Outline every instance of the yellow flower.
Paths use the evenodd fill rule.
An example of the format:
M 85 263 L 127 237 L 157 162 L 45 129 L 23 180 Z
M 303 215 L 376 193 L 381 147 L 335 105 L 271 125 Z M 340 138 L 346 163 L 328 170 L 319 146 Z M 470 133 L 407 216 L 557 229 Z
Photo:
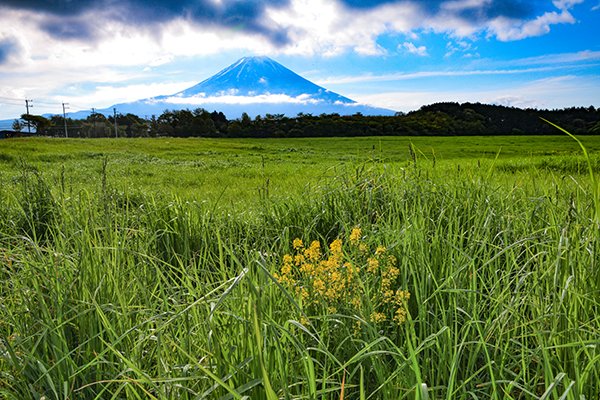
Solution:
M 368 263 L 367 272 L 372 273 L 376 271 L 379 267 L 379 262 L 377 259 L 373 258 L 368 258 L 367 263 Z
M 384 297 L 384 301 L 387 303 L 391 302 L 393 300 L 394 296 L 394 291 L 390 289 L 391 290 L 388 290 L 384 291 L 383 295 Z
M 314 267 L 312 264 L 308 263 L 306 264 L 302 264 L 302 266 L 300 268 L 300 272 L 301 272 L 306 276 L 310 276 L 312 275 L 314 271 Z
M 340 273 L 336 270 L 335 270 L 331 273 L 330 278 L 331 282 L 336 282 L 340 280 L 341 278 L 341 277 Z
M 293 247 L 295 250 L 299 250 L 303 248 L 303 243 L 301 239 L 297 238 L 296 237 L 293 241 Z
M 319 259 L 321 255 L 320 249 L 320 245 L 319 241 L 313 241 L 308 248 L 304 250 L 304 256 L 306 257 L 313 262 L 319 260 Z
M 305 261 L 305 257 L 301 254 L 299 254 L 294 257 L 294 263 L 296 266 L 300 266 Z
M 309 293 L 307 289 L 303 287 L 302 287 L 300 291 L 300 294 L 303 300 L 307 300 L 309 296 Z
M 389 279 L 393 279 L 397 278 L 400 272 L 398 268 L 392 266 L 388 266 L 388 268 L 384 273 L 385 276 L 391 278 Z
M 345 262 L 343 265 L 343 268 L 346 272 L 348 281 L 350 281 L 353 279 L 353 275 L 354 275 L 356 271 L 353 265 L 349 262 Z
M 354 227 L 350 233 L 348 242 L 360 250 L 360 254 L 352 252 L 344 254 L 343 239 L 337 238 L 328 245 L 328 251 L 322 252 L 320 242 L 316 240 L 305 246 L 300 238 L 293 239 L 294 254 L 284 254 L 280 270 L 273 275 L 279 282 L 295 294 L 303 308 L 310 312 L 326 312 L 332 314 L 339 312 L 350 312 L 364 315 L 363 300 L 376 306 L 369 317 L 371 322 L 381 324 L 382 329 L 406 322 L 408 315 L 406 304 L 410 297 L 410 292 L 398 288 L 400 271 L 396 266 L 396 258 L 388 254 L 385 246 L 379 245 L 374 250 L 363 241 L 362 232 L 359 227 Z M 374 293 L 371 298 L 363 299 L 365 293 L 363 287 Z M 311 323 L 303 316 L 300 321 L 306 325 Z M 360 332 L 361 326 L 358 322 L 355 327 L 355 332 Z
M 393 319 L 397 324 L 401 324 L 405 322 L 407 318 L 407 314 L 406 310 L 402 307 L 399 307 L 396 311 Z
M 385 315 L 386 314 L 384 314 L 380 312 L 373 312 L 370 317 L 370 319 L 372 322 L 379 323 L 384 321 L 387 319 Z
M 321 294 L 323 294 L 325 291 L 325 284 L 321 278 L 316 278 L 313 283 L 313 286 L 315 290 Z
M 381 288 L 382 292 L 384 292 L 390 289 L 391 285 L 391 283 L 390 279 L 386 278 L 382 278 L 381 283 Z
M 409 300 L 410 298 L 410 292 L 399 289 L 396 292 L 395 296 L 396 298 L 396 303 L 400 305 L 403 304 Z
M 330 244 L 330 248 L 331 256 L 336 259 L 341 259 L 342 255 L 342 243 L 341 239 L 336 239 Z
M 349 238 L 350 243 L 355 246 L 358 245 L 362 235 L 362 232 L 360 227 L 354 227 L 351 232 Z
M 337 296 L 337 293 L 335 289 L 334 288 L 330 288 L 326 291 L 325 296 L 330 300 L 335 300 Z

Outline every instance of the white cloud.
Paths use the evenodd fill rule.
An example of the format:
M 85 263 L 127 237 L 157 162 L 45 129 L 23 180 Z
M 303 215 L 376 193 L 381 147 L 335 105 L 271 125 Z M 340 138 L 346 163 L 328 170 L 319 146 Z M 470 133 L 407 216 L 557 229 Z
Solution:
M 226 95 L 215 96 L 204 96 L 202 95 L 190 97 L 182 97 L 174 96 L 161 100 L 167 103 L 174 104 L 185 104 L 198 105 L 219 103 L 224 104 L 253 104 L 257 103 L 268 104 L 317 104 L 321 101 L 319 100 L 311 98 L 308 94 L 304 94 L 294 97 L 283 94 L 268 94 L 253 96 L 244 96 Z
M 110 85 L 103 85 L 95 87 L 95 89 L 86 94 L 74 96 L 72 102 L 78 106 L 74 108 L 87 109 L 92 107 L 101 108 L 119 103 L 135 101 L 144 98 L 148 98 L 162 94 L 169 93 L 175 93 L 191 86 L 197 82 L 187 81 L 185 82 L 159 83 L 141 84 L 135 84 L 117 87 Z M 56 97 L 50 97 L 58 102 L 60 99 Z
M 578 4 L 580 4 L 584 2 L 584 0 L 554 0 L 553 3 L 554 6 L 562 10 L 567 9 L 569 9 Z
M 19 64 L 2 66 L 7 72 L 42 71 L 58 67 L 67 68 L 91 68 L 141 66 L 154 67 L 170 63 L 179 57 L 216 54 L 230 50 L 242 49 L 255 53 L 274 52 L 275 48 L 268 40 L 256 34 L 220 28 L 203 29 L 183 19 L 174 20 L 156 27 L 156 32 L 124 26 L 116 22 L 104 21 L 101 29 L 102 35 L 99 40 L 57 40 L 39 29 L 40 16 L 32 15 L 24 11 L 4 10 L 0 16 L 0 37 L 9 34 L 19 39 L 24 57 Z
M 547 12 L 533 20 L 529 21 L 524 21 L 511 19 L 504 17 L 498 17 L 491 21 L 488 30 L 489 33 L 496 37 L 501 41 L 513 41 L 531 37 L 544 35 L 550 31 L 550 26 L 554 24 L 567 23 L 571 24 L 575 23 L 574 17 L 564 8 L 560 13 L 554 12 Z
M 428 55 L 426 46 L 418 46 L 420 47 L 415 46 L 412 42 L 405 42 L 397 47 L 402 48 L 408 52 L 408 53 L 420 56 L 426 56 Z
M 471 42 L 464 40 L 457 40 L 455 41 L 451 41 L 447 42 L 446 47 L 446 52 L 444 57 L 448 58 L 457 53 L 463 54 L 463 57 L 468 58 L 478 56 L 477 49 Z
M 365 75 L 351 76 L 331 77 L 316 81 L 318 84 L 323 86 L 344 84 L 374 82 L 387 82 L 442 77 L 456 77 L 506 75 L 528 74 L 532 73 L 547 72 L 565 69 L 565 66 L 546 66 L 542 67 L 513 69 L 485 69 L 469 70 L 465 69 L 455 70 L 422 71 L 410 73 L 399 73 L 375 75 L 369 74 Z
M 84 67 L 113 66 L 137 66 L 153 67 L 172 62 L 180 57 L 217 54 L 224 51 L 243 50 L 256 54 L 338 55 L 349 50 L 362 55 L 383 55 L 387 51 L 376 42 L 381 35 L 399 33 L 416 41 L 416 31 L 425 30 L 448 34 L 455 38 L 470 37 L 485 32 L 502 40 L 515 40 L 547 33 L 553 23 L 574 23 L 574 17 L 566 10 L 582 0 L 555 0 L 554 4 L 561 12 L 548 12 L 532 20 L 526 21 L 499 17 L 490 21 L 476 21 L 459 16 L 463 10 L 479 10 L 489 5 L 491 0 L 454 0 L 443 2 L 436 15 L 427 14 L 419 2 L 406 0 L 358 10 L 343 6 L 339 0 L 291 0 L 288 7 L 274 7 L 266 9 L 265 20 L 288 33 L 290 42 L 279 48 L 259 34 L 229 28 L 194 24 L 183 18 L 157 25 L 155 31 L 128 26 L 97 15 L 88 17 L 92 31 L 100 33 L 100 40 L 93 42 L 70 40 L 56 40 L 40 30 L 39 25 L 43 17 L 26 12 L 4 9 L 0 19 L 0 34 L 14 32 L 12 36 L 19 37 L 27 60 L 20 64 L 57 64 Z M 427 50 L 421 46 L 412 48 L 410 41 L 405 50 L 424 56 Z
M 594 11 L 600 10 L 600 3 L 596 4 L 598 5 L 592 7 L 591 10 Z
M 371 9 L 358 11 L 347 9 L 337 2 L 329 0 L 293 0 L 289 8 L 285 9 L 268 9 L 268 16 L 289 32 L 291 43 L 279 51 L 290 54 L 302 54 L 306 55 L 319 54 L 327 56 L 337 55 L 345 51 L 350 50 L 363 55 L 381 55 L 385 53 L 384 49 L 375 42 L 381 34 L 388 32 L 403 32 L 408 33 L 419 25 L 415 22 L 420 19 L 421 13 L 418 7 L 410 3 L 390 4 Z
M 492 4 L 491 0 L 456 0 L 442 3 L 440 10 L 437 14 L 424 18 L 420 25 L 420 29 L 430 29 L 437 33 L 445 33 L 455 38 L 468 38 L 475 39 L 484 32 L 489 37 L 494 37 L 501 41 L 513 41 L 543 35 L 549 32 L 552 25 L 559 24 L 572 24 L 576 22 L 574 17 L 568 10 L 584 0 L 555 0 L 554 5 L 561 12 L 547 12 L 532 19 L 522 19 L 500 16 L 492 19 L 480 18 L 469 19 L 461 16 L 461 12 L 468 10 L 475 12 L 483 10 L 487 5 Z
M 506 61 L 492 61 L 495 65 L 510 66 L 524 66 L 545 65 L 547 66 L 572 63 L 585 66 L 587 64 L 591 62 L 600 61 L 600 51 L 595 51 L 585 50 L 580 52 L 565 53 L 549 54 L 541 56 L 523 58 Z M 482 62 L 486 62 L 486 60 L 482 60 Z

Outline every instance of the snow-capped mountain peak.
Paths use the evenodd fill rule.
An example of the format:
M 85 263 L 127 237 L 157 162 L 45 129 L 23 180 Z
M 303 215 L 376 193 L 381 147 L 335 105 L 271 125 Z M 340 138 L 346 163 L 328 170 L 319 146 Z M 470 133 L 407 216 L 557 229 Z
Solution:
M 244 57 L 207 79 L 194 86 L 172 95 L 178 97 L 192 97 L 196 96 L 207 97 L 217 97 L 226 94 L 234 94 L 238 96 L 252 96 L 284 94 L 291 97 L 301 96 L 328 103 L 340 103 L 351 104 L 356 102 L 343 96 L 325 89 L 309 81 L 268 57 Z

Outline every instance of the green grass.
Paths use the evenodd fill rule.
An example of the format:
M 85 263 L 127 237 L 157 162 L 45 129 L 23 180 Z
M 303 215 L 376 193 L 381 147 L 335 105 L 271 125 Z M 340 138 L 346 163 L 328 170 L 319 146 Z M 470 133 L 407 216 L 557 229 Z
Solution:
M 399 399 L 596 399 L 600 393 L 600 228 L 594 220 L 597 205 L 586 161 L 570 138 L 412 138 L 417 162 L 411 159 L 406 138 L 310 140 L 22 140 L 1 142 L 0 227 L 0 398 L 13 399 L 341 399 Z M 325 303 L 308 307 L 273 276 L 281 271 L 283 254 L 292 252 L 292 239 L 320 240 L 323 247 L 336 238 L 346 239 L 354 226 L 360 226 L 369 247 L 383 245 L 398 261 L 397 287 L 410 291 L 408 320 L 402 324 L 371 322 L 366 311 L 374 306 L 366 295 L 360 308 L 340 307 L 330 314 Z M 598 169 L 598 139 L 591 137 L 585 140 L 594 175 Z M 378 278 L 363 280 L 364 293 L 376 293 Z M 347 262 L 359 260 L 348 250 Z
M 376 160 L 390 166 L 406 166 L 409 161 L 408 147 L 412 143 L 415 148 L 421 168 L 430 167 L 436 162 L 437 169 L 450 169 L 483 164 L 485 169 L 498 156 L 502 168 L 520 170 L 542 167 L 568 173 L 585 165 L 583 158 L 572 158 L 580 151 L 577 143 L 564 136 L 551 136 L 453 137 L 418 137 L 275 139 L 182 139 L 172 138 L 150 139 L 96 139 L 92 140 L 35 138 L 0 141 L 0 180 L 5 186 L 19 176 L 23 163 L 34 166 L 43 172 L 54 188 L 62 182 L 75 192 L 83 188 L 90 191 L 98 190 L 103 160 L 108 160 L 108 179 L 115 190 L 130 194 L 139 193 L 222 204 L 226 203 L 242 209 L 255 202 L 258 193 L 278 196 L 283 193 L 297 195 L 304 193 L 307 186 L 318 186 L 319 180 L 330 178 L 363 163 Z M 600 152 L 600 137 L 584 137 L 584 143 L 592 154 Z M 596 166 L 600 164 L 597 155 L 594 160 Z

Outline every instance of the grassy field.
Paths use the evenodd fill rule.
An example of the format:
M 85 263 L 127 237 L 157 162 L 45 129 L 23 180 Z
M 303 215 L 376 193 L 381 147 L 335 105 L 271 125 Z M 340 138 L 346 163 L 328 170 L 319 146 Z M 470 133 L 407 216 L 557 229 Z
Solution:
M 497 137 L 238 140 L 186 139 L 62 140 L 38 139 L 0 140 L 0 399 L 449 399 L 597 399 L 600 395 L 600 198 L 578 144 L 566 136 L 540 137 Z M 583 142 L 591 155 L 592 170 L 599 170 L 600 138 L 586 137 Z
M 420 168 L 431 169 L 435 163 L 438 170 L 448 169 L 450 174 L 459 166 L 465 168 L 474 166 L 488 168 L 493 164 L 502 169 L 528 172 L 537 168 L 563 173 L 575 173 L 586 168 L 582 156 L 577 160 L 571 156 L 581 153 L 577 143 L 563 135 L 543 137 L 539 136 L 461 137 L 418 137 L 275 139 L 179 139 L 175 138 L 145 139 L 48 140 L 44 139 L 7 140 L 0 142 L 0 182 L 8 183 L 21 173 L 23 164 L 35 167 L 55 186 L 62 180 L 68 189 L 96 191 L 101 184 L 103 163 L 106 159 L 106 178 L 114 189 L 132 195 L 137 193 L 216 203 L 233 203 L 243 208 L 257 199 L 257 194 L 266 189 L 274 196 L 303 194 L 307 186 L 319 186 L 322 179 L 326 180 L 366 163 L 380 162 L 391 168 L 401 168 L 413 163 L 408 146 L 413 145 Z M 589 136 L 582 139 L 591 153 L 600 154 L 600 137 Z M 600 158 L 596 156 L 594 160 L 597 166 Z

